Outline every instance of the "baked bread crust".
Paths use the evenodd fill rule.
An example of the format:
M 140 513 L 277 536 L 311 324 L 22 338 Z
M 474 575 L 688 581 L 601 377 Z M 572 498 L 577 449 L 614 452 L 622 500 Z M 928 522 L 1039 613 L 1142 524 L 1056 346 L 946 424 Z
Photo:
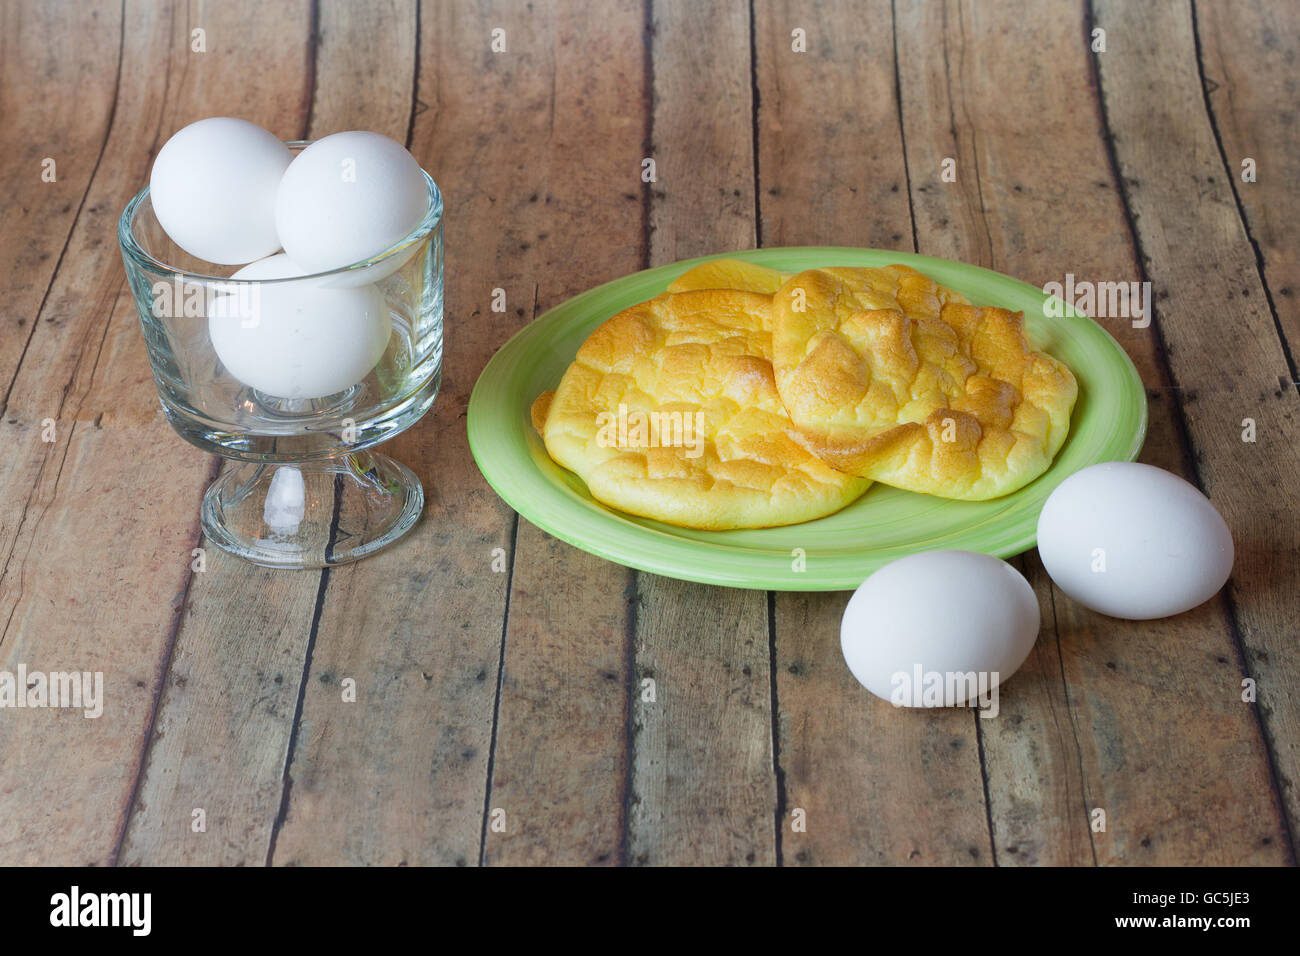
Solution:
M 680 526 L 714 530 L 795 524 L 833 513 L 862 495 L 869 481 L 837 472 L 795 440 L 789 418 L 777 392 L 771 362 L 771 295 L 743 290 L 699 289 L 662 295 L 618 313 L 595 330 L 580 349 L 555 392 L 540 395 L 530 412 L 552 459 L 582 477 L 595 499 L 619 510 Z M 636 422 L 647 421 L 649 427 L 636 434 Z
M 667 291 L 674 293 L 694 290 L 725 289 L 756 292 L 773 295 L 791 275 L 743 260 L 724 258 L 701 263 L 681 275 L 669 285 Z
M 809 270 L 789 278 L 773 297 L 773 361 L 778 392 L 793 422 L 792 438 L 835 468 L 901 488 L 952 499 L 981 500 L 1012 493 L 1044 472 L 1065 440 L 1077 391 L 1076 379 L 1064 363 L 1032 347 L 1025 334 L 1022 314 L 998 308 L 980 308 L 909 267 L 897 265 L 881 269 L 835 268 Z

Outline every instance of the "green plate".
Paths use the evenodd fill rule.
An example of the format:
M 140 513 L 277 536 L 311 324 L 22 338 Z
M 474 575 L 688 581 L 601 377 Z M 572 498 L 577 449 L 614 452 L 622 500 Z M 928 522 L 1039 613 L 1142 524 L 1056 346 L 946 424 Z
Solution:
M 1143 443 L 1147 418 L 1146 394 L 1135 367 L 1120 346 L 1095 322 L 1066 308 L 1066 318 L 1044 318 L 1045 293 L 1033 286 L 980 267 L 897 251 L 826 247 L 772 248 L 702 257 L 644 271 L 594 288 L 546 312 L 512 338 L 486 365 L 471 395 L 467 419 L 469 444 L 480 470 L 498 494 L 523 517 L 555 537 L 612 562 L 671 577 L 733 587 L 804 591 L 853 589 L 883 564 L 918 551 L 951 548 L 1009 557 L 1035 545 L 1037 517 L 1048 494 L 1071 473 L 1097 462 L 1135 459 Z M 674 278 L 702 261 L 731 256 L 790 272 L 831 265 L 858 266 L 909 265 L 967 296 L 973 303 L 1023 310 L 1032 342 L 1066 362 L 1078 378 L 1079 392 L 1069 437 L 1050 469 L 1033 483 L 1005 497 L 983 502 L 952 501 L 875 484 L 859 500 L 834 515 L 797 525 L 756 530 L 696 531 L 627 515 L 594 501 L 581 479 L 552 462 L 529 419 L 530 404 L 540 392 L 555 387 L 586 337 L 603 321 L 627 307 L 661 293 Z

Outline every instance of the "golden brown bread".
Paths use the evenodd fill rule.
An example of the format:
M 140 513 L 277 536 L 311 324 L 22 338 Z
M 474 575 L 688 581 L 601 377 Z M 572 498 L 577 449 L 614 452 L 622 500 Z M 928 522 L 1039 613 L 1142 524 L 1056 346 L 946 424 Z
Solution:
M 531 414 L 554 461 L 582 476 L 595 499 L 624 511 L 678 525 L 706 529 L 761 527 L 801 522 L 835 512 L 859 496 L 870 482 L 834 470 L 791 438 L 790 421 L 776 391 L 771 362 L 771 295 L 750 291 L 705 289 L 665 294 L 617 314 L 596 329 L 579 350 L 555 392 L 539 395 Z
M 540 434 L 544 433 L 544 425 L 555 395 L 555 390 L 550 390 L 539 394 L 530 407 L 530 419 L 533 426 Z
M 1066 437 L 1078 386 L 1066 365 L 1029 345 L 1020 314 L 997 308 L 980 308 L 907 266 L 890 266 L 883 269 L 833 268 L 806 271 L 790 278 L 774 296 L 773 362 L 778 391 L 795 426 L 792 434 L 799 443 L 836 468 L 902 488 L 948 498 L 980 500 L 1011 493 L 1045 471 Z
M 723 289 L 758 292 L 773 295 L 789 277 L 790 273 L 785 273 L 738 259 L 725 258 L 707 261 L 688 270 L 670 284 L 667 291 L 675 293 L 694 290 Z

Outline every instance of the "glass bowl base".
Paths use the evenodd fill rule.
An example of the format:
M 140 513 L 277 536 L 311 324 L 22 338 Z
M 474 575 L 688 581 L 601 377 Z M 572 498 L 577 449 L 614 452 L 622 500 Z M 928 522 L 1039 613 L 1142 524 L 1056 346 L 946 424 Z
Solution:
M 354 562 L 392 544 L 415 525 L 425 502 L 421 483 L 411 470 L 388 456 L 361 450 L 345 456 L 288 463 L 230 461 L 225 471 L 206 491 L 202 507 L 202 528 L 208 540 L 229 552 L 258 565 L 277 568 L 320 568 Z

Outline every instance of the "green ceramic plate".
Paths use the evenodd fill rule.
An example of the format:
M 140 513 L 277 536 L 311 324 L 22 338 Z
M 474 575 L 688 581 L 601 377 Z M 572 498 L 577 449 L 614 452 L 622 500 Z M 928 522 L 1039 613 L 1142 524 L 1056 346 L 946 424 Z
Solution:
M 620 564 L 676 578 L 735 587 L 801 591 L 854 589 L 875 569 L 899 557 L 923 550 L 953 548 L 1009 557 L 1035 546 L 1038 512 L 1049 493 L 1071 473 L 1096 462 L 1135 459 L 1145 436 L 1147 410 L 1144 388 L 1131 360 L 1096 322 L 1067 310 L 1067 318 L 1045 318 L 1042 306 L 1048 297 L 1031 285 L 979 267 L 901 252 L 830 247 L 774 248 L 703 257 L 640 272 L 590 290 L 541 315 L 500 349 L 481 373 L 470 400 L 467 423 L 470 446 L 483 475 L 502 498 L 531 523 L 574 546 Z M 732 256 L 791 272 L 829 265 L 859 266 L 910 265 L 980 304 L 1023 310 L 1033 344 L 1066 361 L 1080 382 L 1069 439 L 1047 473 L 1011 496 L 984 502 L 951 501 L 874 484 L 862 498 L 833 516 L 787 527 L 717 532 L 684 529 L 615 512 L 592 499 L 580 478 L 551 462 L 529 419 L 529 407 L 538 393 L 556 386 L 584 339 L 602 322 L 624 308 L 662 292 L 673 279 L 701 261 Z

